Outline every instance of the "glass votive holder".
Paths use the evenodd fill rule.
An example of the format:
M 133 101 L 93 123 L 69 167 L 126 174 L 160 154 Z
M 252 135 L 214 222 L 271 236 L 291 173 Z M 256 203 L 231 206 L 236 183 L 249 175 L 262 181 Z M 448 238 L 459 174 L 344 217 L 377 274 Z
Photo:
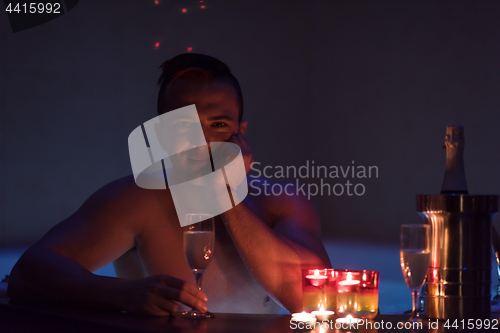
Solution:
M 334 311 L 335 307 L 337 290 L 336 285 L 336 279 L 335 270 L 331 269 L 324 268 L 320 269 L 302 269 L 303 311 L 309 312 L 321 310 L 329 310 Z
M 337 287 L 336 312 L 337 317 L 345 317 L 350 314 L 353 318 L 372 319 L 377 315 L 378 311 L 379 272 L 366 270 L 335 270 L 338 274 L 336 283 Z

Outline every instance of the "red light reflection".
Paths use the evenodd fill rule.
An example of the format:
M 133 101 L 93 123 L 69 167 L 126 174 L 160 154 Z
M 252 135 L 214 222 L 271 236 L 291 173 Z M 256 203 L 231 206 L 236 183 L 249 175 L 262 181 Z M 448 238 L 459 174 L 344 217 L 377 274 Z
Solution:
M 192 50 L 192 47 L 188 47 L 187 50 L 189 52 L 193 51 Z

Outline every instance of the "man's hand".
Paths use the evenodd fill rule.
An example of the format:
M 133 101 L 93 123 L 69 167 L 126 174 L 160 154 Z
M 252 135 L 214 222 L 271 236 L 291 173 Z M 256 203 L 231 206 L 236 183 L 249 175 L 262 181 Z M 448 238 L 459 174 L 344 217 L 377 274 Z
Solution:
M 170 313 L 175 313 L 178 309 L 177 301 L 205 313 L 207 310 L 206 304 L 207 299 L 206 295 L 192 284 L 168 275 L 155 275 L 139 280 L 131 281 L 127 295 L 125 310 L 130 313 L 151 315 L 158 316 L 164 316 Z
M 250 172 L 254 159 L 250 147 L 244 136 L 247 126 L 247 121 L 243 120 L 240 125 L 239 132 L 233 135 L 228 141 L 234 143 L 240 147 L 244 161 L 246 173 Z

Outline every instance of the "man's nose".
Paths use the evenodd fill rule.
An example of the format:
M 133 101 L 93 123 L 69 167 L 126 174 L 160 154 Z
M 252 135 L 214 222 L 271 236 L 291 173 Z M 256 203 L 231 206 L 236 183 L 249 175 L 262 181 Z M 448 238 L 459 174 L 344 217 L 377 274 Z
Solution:
M 191 147 L 198 147 L 206 145 L 206 140 L 205 131 L 201 132 L 197 129 L 193 129 L 188 132 L 187 137 L 185 137 L 188 141 Z

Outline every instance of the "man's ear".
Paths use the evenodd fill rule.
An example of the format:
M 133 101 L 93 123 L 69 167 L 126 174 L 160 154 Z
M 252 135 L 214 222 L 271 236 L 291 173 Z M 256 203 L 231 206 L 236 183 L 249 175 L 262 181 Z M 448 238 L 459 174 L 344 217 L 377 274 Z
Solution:
M 248 123 L 248 121 L 246 120 L 242 120 L 240 123 L 240 127 L 239 132 L 243 135 L 245 135 Z

